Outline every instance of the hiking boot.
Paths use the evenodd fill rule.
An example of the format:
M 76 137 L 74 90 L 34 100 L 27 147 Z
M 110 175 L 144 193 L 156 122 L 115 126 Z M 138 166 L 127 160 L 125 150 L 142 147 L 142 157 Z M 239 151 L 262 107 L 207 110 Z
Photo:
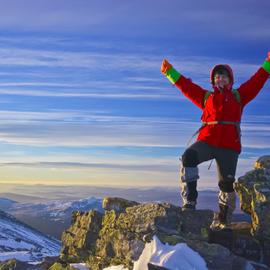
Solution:
M 182 211 L 191 210 L 196 210 L 196 202 L 194 201 L 189 201 L 185 203 L 182 207 Z
M 214 215 L 212 223 L 210 226 L 210 229 L 213 230 L 217 231 L 222 230 L 229 228 L 231 221 L 232 212 L 230 210 L 229 212 L 229 207 L 227 205 L 219 204 L 220 212 L 218 213 L 214 213 Z
M 214 213 L 213 221 L 212 222 L 210 226 L 210 229 L 214 231 L 219 231 L 224 229 L 227 228 L 227 224 L 220 221 L 219 217 L 219 213 Z

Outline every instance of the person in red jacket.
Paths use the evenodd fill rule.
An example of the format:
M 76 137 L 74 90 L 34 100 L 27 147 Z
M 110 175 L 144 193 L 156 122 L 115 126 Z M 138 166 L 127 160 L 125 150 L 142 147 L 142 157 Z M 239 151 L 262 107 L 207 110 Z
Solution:
M 197 85 L 178 72 L 166 59 L 162 61 L 161 71 L 171 82 L 181 90 L 183 94 L 202 110 L 202 126 L 197 132 L 198 134 L 196 142 L 186 149 L 181 158 L 182 161 L 180 173 L 181 193 L 183 201 L 182 210 L 192 209 L 196 210 L 196 203 L 198 195 L 197 188 L 197 181 L 199 177 L 198 165 L 203 162 L 213 159 L 215 159 L 217 165 L 219 182 L 218 183 L 220 190 L 218 198 L 219 204 L 219 213 L 215 213 L 213 221 L 211 225 L 211 229 L 222 229 L 229 225 L 231 221 L 232 214 L 235 208 L 235 193 L 233 185 L 235 178 L 238 157 L 241 152 L 241 136 L 240 125 L 242 113 L 244 108 L 259 92 L 263 87 L 270 75 L 270 52 L 268 52 L 268 56 L 264 63 L 252 77 L 237 89 L 233 89 L 234 78 L 232 70 L 229 65 L 223 64 L 216 65 L 210 72 L 210 81 L 214 91 L 209 91 Z

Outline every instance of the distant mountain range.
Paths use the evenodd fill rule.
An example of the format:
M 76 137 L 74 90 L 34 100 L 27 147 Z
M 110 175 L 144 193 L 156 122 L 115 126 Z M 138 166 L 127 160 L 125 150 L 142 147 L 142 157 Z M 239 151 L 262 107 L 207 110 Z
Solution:
M 0 262 L 11 258 L 15 258 L 21 261 L 34 262 L 40 262 L 44 257 L 51 256 L 58 256 L 60 252 L 61 247 L 61 243 L 54 238 L 46 235 L 36 230 L 22 222 L 18 220 L 12 216 L 0 210 Z M 6 201 L 7 204 L 11 202 Z M 5 200 L 1 200 L 2 203 Z
M 82 211 L 88 211 L 94 209 L 100 212 L 103 212 L 102 205 L 102 199 L 98 199 L 94 197 L 83 199 L 75 201 L 66 201 L 64 200 L 50 201 L 46 203 L 19 203 L 13 200 L 5 198 L 0 198 L 0 209 L 7 212 L 11 214 L 20 220 L 33 227 L 41 231 L 46 234 L 48 234 L 60 239 L 63 231 L 70 226 L 72 212 L 77 210 Z

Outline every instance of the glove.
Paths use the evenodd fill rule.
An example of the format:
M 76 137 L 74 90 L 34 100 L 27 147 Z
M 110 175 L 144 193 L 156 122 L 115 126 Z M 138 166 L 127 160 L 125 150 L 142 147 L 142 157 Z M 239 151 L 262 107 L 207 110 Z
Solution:
M 267 56 L 266 61 L 270 61 L 270 50 L 268 53 L 268 58 Z
M 161 65 L 161 68 L 160 69 L 163 74 L 166 75 L 167 71 L 173 66 L 165 59 L 164 59 Z

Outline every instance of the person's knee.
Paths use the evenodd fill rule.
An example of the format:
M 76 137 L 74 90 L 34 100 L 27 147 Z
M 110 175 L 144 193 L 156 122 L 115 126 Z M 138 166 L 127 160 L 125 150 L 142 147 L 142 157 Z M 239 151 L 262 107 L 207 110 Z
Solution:
M 226 192 L 233 192 L 234 190 L 233 183 L 234 185 L 235 177 L 231 175 L 228 175 L 228 176 L 220 180 L 218 184 L 221 191 Z
M 198 158 L 198 154 L 196 150 L 191 149 L 187 149 L 182 156 L 182 163 L 184 167 L 195 167 L 197 166 L 199 162 Z

